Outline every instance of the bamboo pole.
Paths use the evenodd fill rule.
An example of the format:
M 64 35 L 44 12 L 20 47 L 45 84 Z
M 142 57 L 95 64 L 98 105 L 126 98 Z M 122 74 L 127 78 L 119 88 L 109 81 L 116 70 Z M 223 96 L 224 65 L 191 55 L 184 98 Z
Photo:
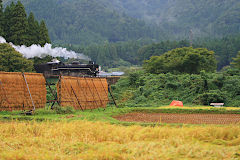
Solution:
M 61 88 L 62 90 L 61 81 L 61 75 L 62 77 L 61 72 L 59 77 L 58 84 L 59 89 L 58 96 L 58 100 L 61 107 L 61 101 L 62 103 L 61 98 Z
M 102 79 L 99 77 L 98 77 L 101 83 L 103 89 L 104 89 L 107 99 L 109 100 L 108 97 L 108 92 L 105 88 L 102 82 Z
M 111 88 L 108 84 L 108 89 L 111 96 L 116 107 L 118 108 L 117 104 L 111 90 Z
M 71 88 L 73 92 L 78 103 L 82 111 L 83 111 L 83 109 L 81 105 L 75 92 L 71 84 Z
M 34 112 L 36 107 L 35 106 L 31 93 L 26 79 L 24 72 L 22 72 L 22 75 L 25 81 L 28 91 L 28 92 L 30 96 L 30 98 L 32 102 L 33 108 L 33 112 Z

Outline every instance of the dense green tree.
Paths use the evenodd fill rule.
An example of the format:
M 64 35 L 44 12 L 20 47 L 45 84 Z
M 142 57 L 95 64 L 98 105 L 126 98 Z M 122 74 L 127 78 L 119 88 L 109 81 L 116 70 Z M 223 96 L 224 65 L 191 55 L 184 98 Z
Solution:
M 39 30 L 39 26 L 38 21 L 36 21 L 32 12 L 29 14 L 28 21 L 28 28 L 27 32 L 28 36 L 28 44 L 25 45 L 29 46 L 33 44 L 38 44 Z
M 13 11 L 15 7 L 15 5 L 13 1 L 10 5 L 5 8 L 4 13 L 4 19 L 3 23 L 4 23 L 3 27 L 4 27 L 5 38 L 9 43 L 9 38 L 11 34 L 11 33 L 10 29 L 13 24 L 14 23 L 12 19 L 13 17 Z
M 7 5 L 3 13 L 3 20 L 4 38 L 8 41 L 6 42 L 11 42 L 15 44 L 16 45 L 24 45 L 29 46 L 33 44 L 39 44 L 43 45 L 46 43 L 50 43 L 50 39 L 48 35 L 48 29 L 47 29 L 44 21 L 41 22 L 41 25 L 39 25 L 38 21 L 36 21 L 33 13 L 31 12 L 27 18 L 27 16 L 24 7 L 20 1 L 19 1 L 15 4 L 13 1 L 8 7 Z
M 141 63 L 145 60 L 149 59 L 152 56 L 159 56 L 168 51 L 177 48 L 188 47 L 190 45 L 188 41 L 184 40 L 180 41 L 163 41 L 159 43 L 155 43 L 147 45 L 146 45 L 142 47 L 138 50 L 138 59 Z
M 0 44 L 0 71 L 11 72 L 31 72 L 33 69 L 33 62 L 23 57 L 23 55 L 16 51 L 12 46 L 7 43 L 4 43 Z
M 4 31 L 4 27 L 3 29 L 4 25 L 3 27 L 4 23 L 4 16 L 3 9 L 2 0 L 0 0 L 0 36 L 4 36 L 3 37 L 5 36 Z
M 230 64 L 232 64 L 234 68 L 240 69 L 240 50 L 235 58 L 233 58 L 233 62 Z
M 24 8 L 23 4 L 19 1 L 18 1 L 16 5 L 12 11 L 12 17 L 10 19 L 10 26 L 9 31 L 8 40 L 16 45 L 20 45 L 27 44 L 27 27 L 28 29 L 27 15 Z
M 106 43 L 106 44 L 100 47 L 99 48 L 99 53 L 101 53 L 97 55 L 97 59 L 96 60 L 98 63 L 104 65 L 102 66 L 111 65 L 111 67 L 115 67 L 117 66 L 116 62 L 119 60 L 117 56 L 117 54 L 116 47 L 114 45 Z M 108 61 L 105 60 L 107 59 Z
M 48 30 L 44 21 L 42 20 L 40 23 L 39 34 L 39 38 L 38 45 L 39 43 L 42 47 L 43 46 L 47 43 L 51 43 L 48 33 Z
M 185 47 L 183 48 L 178 48 L 165 53 L 163 55 L 159 56 L 154 56 L 144 62 L 144 68 L 145 68 L 147 72 L 159 74 L 160 73 L 165 73 L 169 72 L 180 73 L 199 74 L 201 70 L 205 70 L 207 72 L 214 72 L 216 69 L 216 60 L 213 51 L 208 51 L 207 49 L 203 48 L 199 48 L 195 49 L 191 47 Z
M 139 64 L 137 57 L 137 51 L 140 47 L 146 43 L 147 42 L 128 41 L 130 42 L 125 42 L 111 43 L 107 42 L 103 45 L 98 44 L 100 45 L 95 44 L 85 47 L 76 47 L 75 45 L 69 46 L 64 46 L 79 53 L 84 53 L 84 54 L 89 56 L 94 61 L 100 65 L 105 68 L 109 68 L 122 66 L 126 66 L 135 65 Z

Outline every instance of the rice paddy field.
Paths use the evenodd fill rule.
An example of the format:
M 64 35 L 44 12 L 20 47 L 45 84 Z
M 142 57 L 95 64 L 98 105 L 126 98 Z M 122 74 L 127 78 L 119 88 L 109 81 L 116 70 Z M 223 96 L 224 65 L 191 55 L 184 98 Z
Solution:
M 59 113 L 49 110 L 38 110 L 35 115 L 29 116 L 19 114 L 19 112 L 0 112 L 0 160 L 33 160 L 37 159 L 44 160 L 61 160 L 70 159 L 77 160 L 81 159 L 92 160 L 132 160 L 181 159 L 240 159 L 240 127 L 239 123 L 229 124 L 191 124 L 155 122 L 133 122 L 120 121 L 114 118 L 116 116 L 122 116 L 131 113 L 152 113 L 154 114 L 162 112 L 170 114 L 177 112 L 180 114 L 197 114 L 195 113 L 221 114 L 225 115 L 230 114 L 239 114 L 239 108 L 231 108 L 193 107 L 179 108 L 165 106 L 157 108 L 108 108 L 105 110 L 97 110 L 81 112 L 82 111 L 76 111 L 72 113 Z

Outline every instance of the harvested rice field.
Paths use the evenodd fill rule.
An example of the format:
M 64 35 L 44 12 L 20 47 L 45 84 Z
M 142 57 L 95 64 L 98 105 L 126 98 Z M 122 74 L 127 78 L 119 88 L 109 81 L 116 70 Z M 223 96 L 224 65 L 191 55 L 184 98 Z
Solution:
M 148 127 L 144 127 L 136 125 L 130 126 L 113 125 L 105 122 L 73 121 L 69 122 L 21 122 L 14 121 L 10 122 L 0 122 L 0 160 L 77 160 L 81 159 L 86 160 L 139 160 L 178 159 L 217 159 L 240 159 L 240 126 L 234 125 L 217 127 L 213 125 L 203 126 L 188 126 L 176 127 L 170 126 Z
M 127 114 L 116 116 L 113 117 L 117 119 L 117 120 L 131 122 L 147 122 L 166 123 L 174 123 L 193 124 L 239 124 L 240 122 L 240 114 L 184 114 L 164 113 L 129 113 Z
M 20 112 L 0 112 L 0 160 L 91 160 L 152 160 L 165 159 L 169 160 L 188 159 L 208 160 L 217 159 L 215 160 L 223 159 L 227 160 L 236 159 L 240 159 L 240 125 L 236 122 L 229 125 L 229 123 L 220 124 L 208 124 L 204 125 L 198 124 L 183 124 L 163 123 L 163 118 L 159 118 L 159 114 L 168 116 L 174 115 L 172 119 L 176 119 L 177 113 L 181 112 L 178 116 L 183 115 L 196 116 L 196 112 L 200 115 L 208 115 L 214 119 L 228 119 L 223 116 L 234 115 L 228 113 L 234 113 L 235 118 L 238 119 L 239 109 L 235 109 L 195 108 L 192 107 L 179 109 L 180 108 L 163 107 L 161 108 L 107 108 L 104 110 L 87 110 L 83 112 L 79 110 L 71 113 L 59 112 L 53 110 L 41 109 L 37 110 L 34 115 L 29 116 L 20 114 Z M 129 115 L 129 119 L 135 116 L 146 120 L 137 122 L 130 122 L 120 121 L 114 118 Z M 148 116 L 156 118 L 156 121 L 146 121 Z M 219 111 L 223 117 L 214 117 L 219 115 Z

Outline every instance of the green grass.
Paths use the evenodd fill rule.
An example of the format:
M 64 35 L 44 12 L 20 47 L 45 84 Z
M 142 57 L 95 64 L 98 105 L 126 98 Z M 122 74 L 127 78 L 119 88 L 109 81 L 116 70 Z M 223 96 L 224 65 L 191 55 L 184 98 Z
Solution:
M 240 114 L 240 108 L 218 108 L 202 106 L 190 107 L 172 107 L 168 106 L 156 107 L 131 107 L 117 108 L 113 106 L 109 106 L 105 109 L 100 109 L 88 110 L 80 111 L 82 110 L 77 110 L 61 108 L 61 110 L 52 110 L 48 107 L 41 109 L 37 109 L 34 115 L 26 115 L 21 111 L 15 111 L 11 112 L 5 111 L 0 112 L 0 121 L 10 121 L 14 120 L 29 121 L 75 121 L 79 120 L 98 121 L 107 122 L 113 124 L 119 124 L 128 126 L 129 125 L 136 125 L 134 124 L 145 126 L 166 125 L 168 124 L 152 123 L 130 122 L 122 122 L 117 120 L 113 118 L 113 116 L 120 115 L 133 112 L 152 113 L 185 113 L 190 114 L 197 113 L 222 114 Z M 181 124 L 171 124 L 174 125 L 183 125 Z
M 84 119 L 92 121 L 110 121 L 115 120 L 110 116 L 115 115 L 121 113 L 122 110 L 126 110 L 126 114 L 128 109 L 118 109 L 110 107 L 106 108 L 105 110 L 103 109 L 85 110 L 83 111 L 79 110 L 75 110 L 71 113 L 58 113 L 57 110 L 52 110 L 47 107 L 43 109 L 37 109 L 34 114 L 35 115 L 25 115 L 23 111 L 11 111 L 13 112 L 8 111 L 4 111 L 0 112 L 0 120 L 16 120 L 14 119 L 21 120 L 35 120 L 39 121 L 50 120 L 56 121 L 67 120 L 82 120 Z

